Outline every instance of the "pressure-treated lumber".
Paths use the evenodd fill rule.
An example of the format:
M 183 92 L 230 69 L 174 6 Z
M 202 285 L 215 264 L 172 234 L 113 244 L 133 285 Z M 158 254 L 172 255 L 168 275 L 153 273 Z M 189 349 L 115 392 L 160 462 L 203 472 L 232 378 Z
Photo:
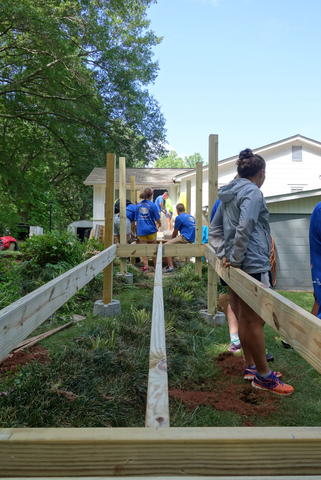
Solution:
M 67 428 L 51 429 L 0 429 L 0 454 L 1 476 L 5 477 L 20 476 L 28 477 L 109 476 L 144 476 L 149 478 L 155 476 L 179 476 L 185 478 L 189 476 L 231 476 L 235 478 L 239 476 L 290 475 L 318 475 L 321 471 L 321 427 L 244 427 L 204 428 L 118 428 L 108 429 L 101 428 L 71 429 Z
M 116 247 L 115 244 L 104 251 L 80 264 L 25 296 L 0 311 L 0 361 L 6 358 L 9 352 L 12 350 L 45 320 L 59 308 L 79 290 L 91 280 L 108 265 L 115 259 Z
M 316 317 L 281 295 L 271 289 L 266 287 L 256 280 L 251 277 L 241 270 L 232 267 L 225 269 L 215 255 L 214 251 L 210 246 L 206 246 L 205 253 L 209 263 L 211 263 L 220 277 L 267 323 L 278 332 L 281 337 L 287 340 L 294 349 L 311 365 L 321 374 L 321 321 Z
M 124 245 L 127 244 L 126 225 L 126 161 L 125 157 L 119 157 L 119 189 L 120 211 L 120 244 Z M 126 259 L 122 258 L 120 261 L 120 273 L 125 274 L 127 270 L 126 265 Z
M 208 167 L 208 224 L 210 221 L 210 217 L 212 209 L 214 203 L 217 198 L 218 180 L 218 135 L 211 134 L 209 137 L 209 144 Z M 217 284 L 218 278 L 216 272 L 209 262 L 208 267 L 208 275 L 207 298 L 207 309 L 209 314 L 215 314 L 217 310 Z
M 105 199 L 105 217 L 104 240 L 104 247 L 109 248 L 113 244 L 114 224 L 113 218 L 114 214 L 114 203 L 115 181 L 115 163 L 116 159 L 115 154 L 108 153 L 106 157 L 106 176 Z M 112 300 L 113 278 L 113 264 L 111 263 L 103 270 L 103 300 L 104 304 L 109 304 Z
M 190 214 L 191 214 L 191 180 L 187 180 L 186 183 L 186 212 Z
M 136 183 L 135 176 L 130 176 L 130 200 L 133 204 L 136 203 Z
M 150 345 L 148 386 L 146 412 L 145 425 L 147 427 L 161 428 L 169 427 L 169 412 L 167 367 L 165 329 L 163 293 L 162 276 L 162 243 L 158 247 L 154 282 L 153 301 L 152 319 Z
M 193 257 L 198 255 L 204 255 L 205 250 L 204 245 L 192 244 L 168 244 L 170 245 L 163 244 L 163 257 L 171 256 L 180 257 Z M 150 256 L 148 257 L 156 256 L 157 250 L 157 244 L 133 244 L 124 246 L 118 244 L 116 253 L 117 257 L 133 257 Z
M 202 163 L 198 162 L 196 165 L 196 241 L 199 245 L 202 241 L 202 167 Z M 195 262 L 195 272 L 200 278 L 202 274 L 202 261 L 201 257 L 196 257 Z
M 227 476 L 184 476 L 184 480 L 321 480 L 321 475 L 305 476 L 294 476 L 272 476 L 239 476 L 235 477 Z M 171 476 L 153 476 L 151 480 L 175 480 L 180 479 L 183 477 Z M 116 477 L 105 476 L 95 477 L 81 477 L 81 480 L 109 480 Z M 117 476 L 117 480 L 141 480 L 147 477 L 127 476 Z M 16 477 L 12 478 L 11 476 L 10 480 L 35 480 L 37 477 Z M 75 480 L 75 477 L 60 477 L 61 479 L 66 480 Z M 42 480 L 52 480 L 53 477 L 42 477 Z

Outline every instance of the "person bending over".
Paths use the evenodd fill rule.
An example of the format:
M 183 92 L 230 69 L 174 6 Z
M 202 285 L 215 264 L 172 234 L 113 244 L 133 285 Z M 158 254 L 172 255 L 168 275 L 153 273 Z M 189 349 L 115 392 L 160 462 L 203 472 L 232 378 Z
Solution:
M 166 245 L 171 244 L 180 244 L 193 243 L 195 240 L 195 229 L 196 229 L 194 217 L 192 215 L 185 213 L 185 208 L 183 204 L 179 202 L 176 206 L 177 215 L 175 219 L 174 229 L 172 235 L 172 239 L 167 241 Z M 163 271 L 167 273 L 174 271 L 173 261 L 172 257 L 166 257 L 167 266 Z

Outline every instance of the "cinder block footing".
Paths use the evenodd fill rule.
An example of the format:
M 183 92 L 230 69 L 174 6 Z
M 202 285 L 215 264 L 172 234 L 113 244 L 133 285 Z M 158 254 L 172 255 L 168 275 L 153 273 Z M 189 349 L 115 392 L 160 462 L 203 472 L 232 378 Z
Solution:
M 126 284 L 133 284 L 133 274 L 128 272 L 124 273 L 120 272 L 117 272 L 116 275 L 116 277 L 123 278 Z
M 97 300 L 94 305 L 93 312 L 94 315 L 98 315 L 107 317 L 114 316 L 115 316 L 121 313 L 121 308 L 120 301 L 118 300 L 112 300 L 110 303 L 106 304 L 103 303 L 103 300 Z
M 224 313 L 225 312 L 217 312 L 216 314 L 212 314 L 210 313 L 206 310 L 200 310 L 199 312 L 203 319 L 209 324 L 213 326 L 219 326 L 223 325 L 226 321 L 226 317 Z

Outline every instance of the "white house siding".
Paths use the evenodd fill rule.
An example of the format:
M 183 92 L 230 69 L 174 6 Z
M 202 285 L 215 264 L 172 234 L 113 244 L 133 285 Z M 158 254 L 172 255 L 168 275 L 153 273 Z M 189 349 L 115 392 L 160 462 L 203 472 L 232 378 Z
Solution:
M 268 203 L 268 209 L 271 214 L 311 214 L 316 204 L 321 201 L 321 194 L 320 196 L 316 196 L 288 201 L 277 202 L 273 203 Z

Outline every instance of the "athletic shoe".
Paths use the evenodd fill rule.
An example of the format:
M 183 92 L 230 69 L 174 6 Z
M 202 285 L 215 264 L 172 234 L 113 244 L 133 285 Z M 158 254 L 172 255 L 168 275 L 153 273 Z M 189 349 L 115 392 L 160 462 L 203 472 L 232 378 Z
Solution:
M 291 385 L 283 383 L 275 374 L 275 372 L 271 372 L 271 374 L 266 378 L 262 377 L 257 374 L 254 378 L 251 385 L 255 388 L 271 392 L 278 395 L 287 396 L 291 395 L 294 391 L 294 389 Z
M 256 368 L 254 368 L 246 367 L 243 373 L 243 379 L 252 381 L 255 377 L 257 375 L 257 371 Z M 282 373 L 277 371 L 272 371 L 273 374 L 278 378 L 282 377 Z
M 237 353 L 241 351 L 242 349 L 241 344 L 236 344 L 232 342 L 228 348 L 228 351 L 232 353 Z

